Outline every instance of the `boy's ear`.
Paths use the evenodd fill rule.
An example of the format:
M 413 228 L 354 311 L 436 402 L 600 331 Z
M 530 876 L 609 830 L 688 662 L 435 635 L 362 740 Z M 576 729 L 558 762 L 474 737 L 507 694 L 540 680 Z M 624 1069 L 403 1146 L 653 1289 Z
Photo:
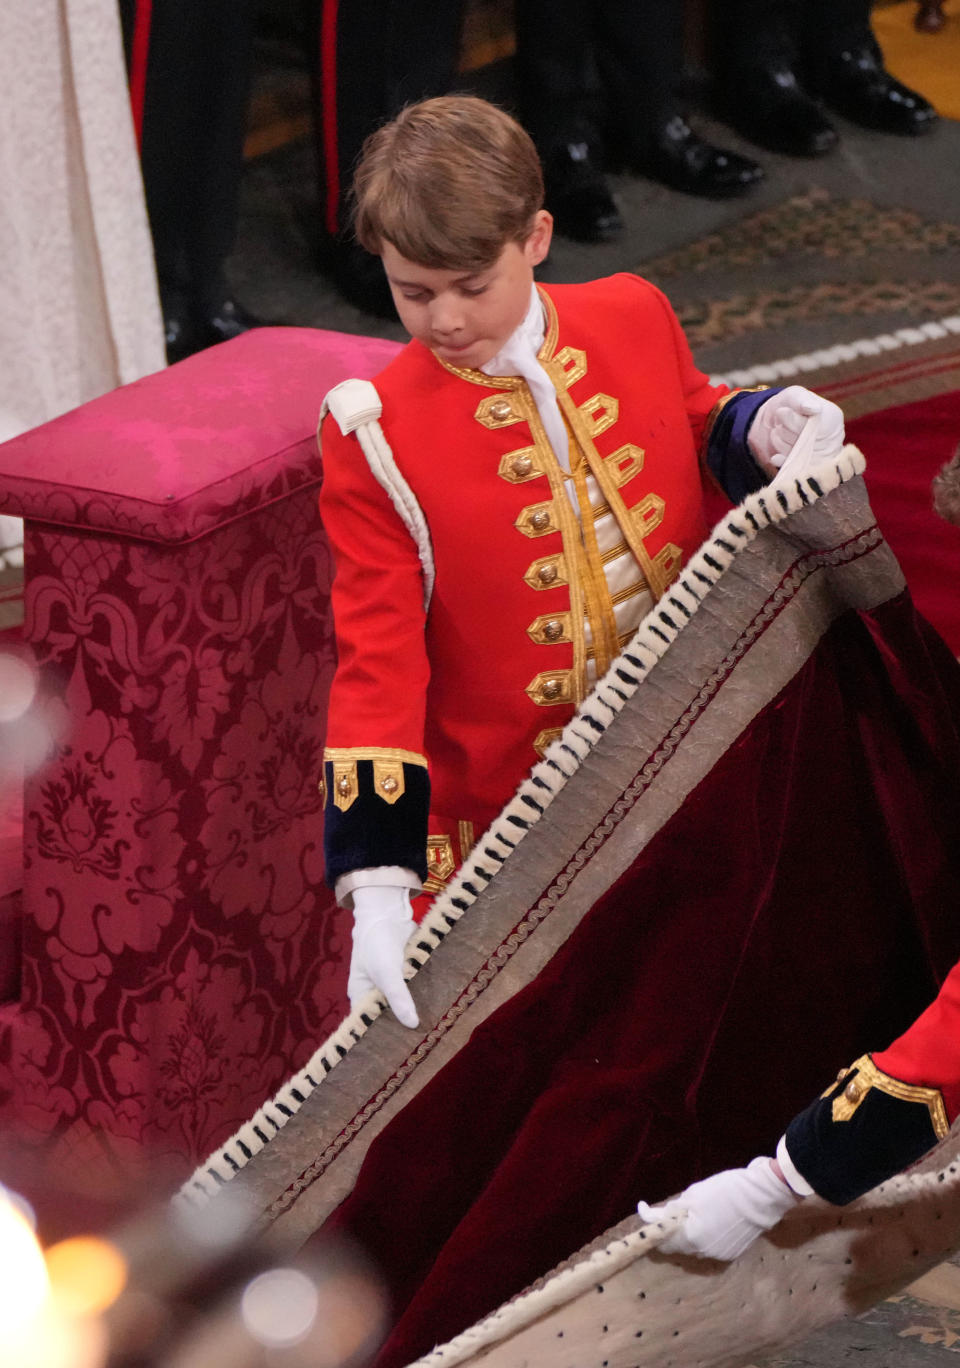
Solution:
M 540 264 L 548 254 L 552 238 L 553 228 L 553 217 L 547 210 L 541 209 L 535 214 L 531 230 L 524 244 L 524 253 L 530 266 L 534 267 Z

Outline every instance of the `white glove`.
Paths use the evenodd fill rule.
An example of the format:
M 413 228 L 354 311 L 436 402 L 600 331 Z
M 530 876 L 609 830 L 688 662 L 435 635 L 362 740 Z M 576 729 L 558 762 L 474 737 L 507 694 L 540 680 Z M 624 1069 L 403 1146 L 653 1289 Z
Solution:
M 638 1204 L 638 1213 L 645 1222 L 652 1223 L 663 1217 L 687 1213 L 683 1225 L 657 1247 L 659 1252 L 687 1254 L 729 1261 L 743 1253 L 762 1232 L 777 1224 L 784 1214 L 800 1199 L 772 1167 L 773 1161 L 766 1156 L 756 1158 L 745 1168 L 722 1171 L 690 1186 L 676 1198 L 660 1207 L 652 1207 L 643 1201 Z
M 374 988 L 379 989 L 397 1018 L 403 1025 L 414 1028 L 420 1023 L 412 997 L 403 977 L 404 948 L 417 926 L 410 914 L 409 889 L 393 886 L 363 886 L 353 890 L 353 944 L 347 989 L 352 1009 Z
M 810 455 L 813 461 L 819 461 L 838 454 L 844 442 L 844 419 L 842 411 L 837 405 L 801 386 L 789 386 L 764 402 L 756 412 L 747 434 L 748 445 L 758 462 L 768 470 L 781 467 L 792 451 L 809 418 L 816 416 L 818 421 Z

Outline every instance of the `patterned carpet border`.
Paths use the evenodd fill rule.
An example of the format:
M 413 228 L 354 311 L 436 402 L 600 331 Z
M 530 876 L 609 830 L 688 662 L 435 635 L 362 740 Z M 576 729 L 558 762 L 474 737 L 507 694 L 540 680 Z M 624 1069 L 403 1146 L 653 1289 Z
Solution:
M 840 404 L 848 419 L 960 388 L 960 314 L 843 344 L 786 357 L 774 362 L 730 371 L 712 377 L 741 388 L 761 384 L 784 385 L 798 383 L 823 394 Z

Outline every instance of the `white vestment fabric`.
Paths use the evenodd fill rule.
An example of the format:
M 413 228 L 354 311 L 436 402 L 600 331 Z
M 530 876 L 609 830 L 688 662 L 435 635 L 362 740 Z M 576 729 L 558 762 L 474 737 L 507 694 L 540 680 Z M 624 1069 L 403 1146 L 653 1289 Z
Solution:
M 7 438 L 166 364 L 151 244 L 130 107 L 116 0 L 2 0 L 0 7 L 0 411 L 0 439 Z

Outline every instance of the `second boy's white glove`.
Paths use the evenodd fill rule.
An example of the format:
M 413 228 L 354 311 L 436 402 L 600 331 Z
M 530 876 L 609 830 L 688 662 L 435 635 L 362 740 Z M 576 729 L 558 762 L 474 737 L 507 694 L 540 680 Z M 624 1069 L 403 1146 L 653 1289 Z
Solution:
M 745 1168 L 722 1171 L 690 1186 L 676 1198 L 660 1207 L 652 1207 L 643 1201 L 638 1204 L 638 1213 L 645 1222 L 652 1223 L 663 1217 L 687 1213 L 684 1223 L 657 1247 L 660 1252 L 685 1254 L 728 1261 L 741 1255 L 762 1232 L 776 1225 L 785 1213 L 800 1199 L 774 1169 L 772 1160 L 765 1156 L 756 1158 Z
M 845 433 L 843 412 L 837 405 L 801 386 L 789 386 L 766 401 L 759 407 L 748 430 L 747 441 L 754 456 L 762 466 L 779 468 L 790 454 L 796 441 L 811 416 L 816 416 L 818 420 L 811 456 L 818 461 L 836 455 L 843 445 Z
M 410 913 L 410 894 L 408 889 L 392 886 L 367 886 L 353 889 L 353 944 L 347 989 L 351 1007 L 355 1008 L 373 988 L 379 989 L 397 1018 L 405 1026 L 415 1028 L 419 1023 L 417 1011 L 403 976 L 404 948 L 417 926 Z

